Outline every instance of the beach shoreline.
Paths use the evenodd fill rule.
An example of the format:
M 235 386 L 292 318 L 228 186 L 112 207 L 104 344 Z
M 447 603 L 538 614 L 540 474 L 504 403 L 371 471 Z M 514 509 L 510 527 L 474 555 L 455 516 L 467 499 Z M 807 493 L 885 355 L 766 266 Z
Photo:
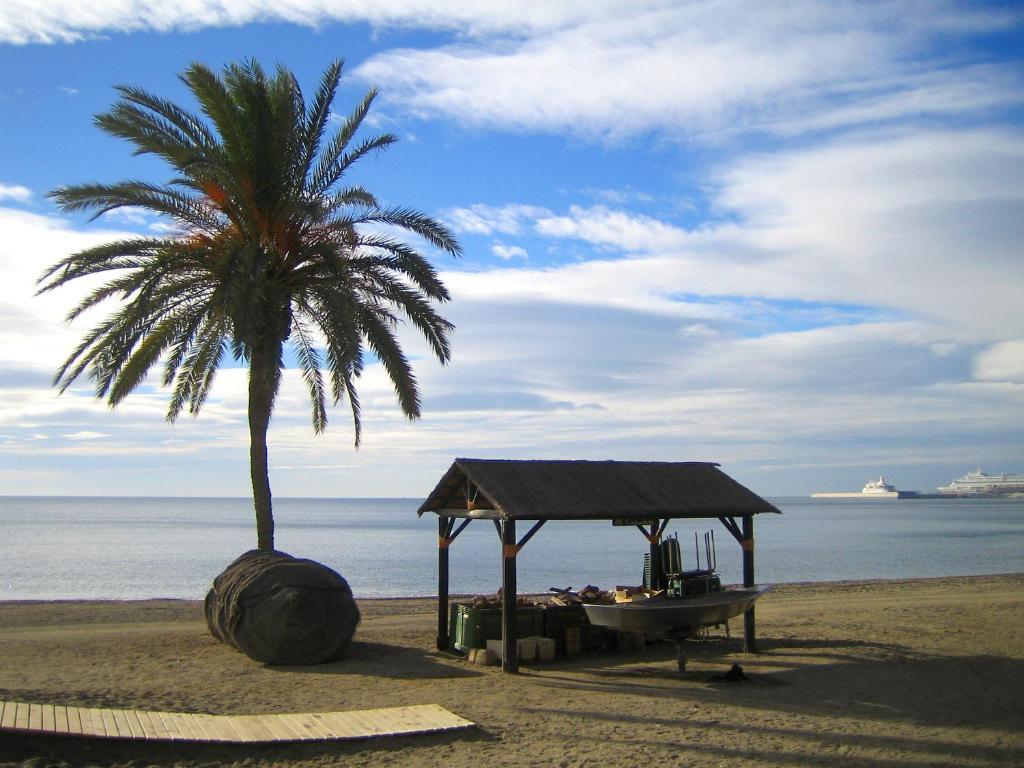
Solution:
M 349 742 L 242 747 L 154 744 L 4 734 L 0 741 L 0 765 L 170 765 L 325 766 L 331 765 L 474 766 L 486 765 L 629 766 L 649 762 L 667 765 L 908 765 L 992 766 L 1024 763 L 1024 746 L 1019 713 L 1024 710 L 1024 574 L 779 584 L 756 606 L 760 654 L 742 653 L 742 621 L 733 620 L 731 634 L 688 645 L 689 671 L 678 674 L 672 644 L 650 644 L 644 653 L 601 653 L 524 665 L 521 675 L 508 675 L 435 650 L 436 597 L 359 599 L 363 618 L 349 657 L 337 664 L 269 669 L 210 638 L 198 600 L 0 601 L 0 698 L 85 706 L 231 714 L 345 710 L 436 703 L 479 724 L 469 732 Z M 710 681 L 737 662 L 751 681 L 731 684 Z

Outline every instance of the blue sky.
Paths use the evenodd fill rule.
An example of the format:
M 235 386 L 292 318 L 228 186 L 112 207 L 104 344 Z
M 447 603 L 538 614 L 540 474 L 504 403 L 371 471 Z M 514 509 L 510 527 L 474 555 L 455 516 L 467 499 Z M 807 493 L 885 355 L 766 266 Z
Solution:
M 855 488 L 882 472 L 902 488 L 929 490 L 972 468 L 1020 472 L 1024 466 L 1024 16 L 1013 3 L 673 2 L 524 4 L 385 0 L 372 4 L 326 0 L 192 0 L 176 3 L 53 0 L 0 5 L 0 121 L 0 494 L 247 495 L 248 483 L 244 370 L 225 370 L 200 418 L 164 424 L 165 393 L 148 384 L 113 412 L 82 386 L 58 397 L 48 379 L 88 324 L 62 324 L 76 291 L 34 298 L 34 278 L 65 253 L 126 233 L 152 231 L 160 221 L 123 212 L 92 223 L 58 213 L 44 194 L 61 183 L 166 177 L 160 165 L 94 129 L 90 119 L 113 103 L 116 83 L 136 85 L 191 106 L 177 75 L 194 59 L 216 68 L 247 57 L 291 67 L 308 93 L 331 59 L 347 61 L 337 109 L 344 114 L 371 84 L 381 89 L 369 129 L 394 132 L 402 141 L 356 169 L 353 178 L 389 203 L 414 206 L 450 223 L 465 247 L 461 261 L 435 256 L 454 298 L 443 310 L 456 324 L 454 364 L 441 369 L 410 334 L 426 406 L 421 421 L 403 421 L 384 375 L 372 365 L 363 378 L 364 446 L 354 452 L 347 413 L 336 409 L 326 436 L 313 437 L 302 382 L 290 371 L 271 426 L 271 479 L 276 494 L 304 496 L 422 496 L 456 456 L 719 461 L 727 472 L 767 496 Z

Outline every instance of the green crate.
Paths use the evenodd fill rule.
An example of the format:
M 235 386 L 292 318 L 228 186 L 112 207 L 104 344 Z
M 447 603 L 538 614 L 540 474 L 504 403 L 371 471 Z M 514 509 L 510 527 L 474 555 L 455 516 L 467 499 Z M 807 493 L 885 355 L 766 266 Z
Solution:
M 456 603 L 451 607 L 449 623 L 449 635 L 452 646 L 461 651 L 467 651 L 474 648 L 485 648 L 487 640 L 502 638 L 502 610 L 498 608 L 477 608 L 467 604 Z M 516 607 L 516 629 L 515 633 L 517 638 L 543 635 L 543 612 L 542 607 Z
M 668 582 L 667 596 L 676 598 L 698 596 L 721 591 L 721 582 L 717 575 L 708 576 L 688 577 L 684 579 L 673 579 Z

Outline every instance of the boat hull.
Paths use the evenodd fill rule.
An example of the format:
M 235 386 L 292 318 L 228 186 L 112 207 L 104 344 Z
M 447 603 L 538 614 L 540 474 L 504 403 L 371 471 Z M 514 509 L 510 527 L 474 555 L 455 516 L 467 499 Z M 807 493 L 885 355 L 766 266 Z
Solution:
M 678 598 L 656 598 L 635 602 L 606 605 L 594 604 L 583 604 L 590 623 L 618 630 L 657 633 L 669 635 L 687 634 L 702 626 L 720 624 L 745 612 L 752 607 L 757 598 L 768 591 L 769 587 L 733 589 L 696 597 Z

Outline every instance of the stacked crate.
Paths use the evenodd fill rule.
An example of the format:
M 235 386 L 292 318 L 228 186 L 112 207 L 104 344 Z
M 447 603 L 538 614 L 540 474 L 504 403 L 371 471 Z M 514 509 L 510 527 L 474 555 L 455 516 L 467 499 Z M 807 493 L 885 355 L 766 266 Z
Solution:
M 555 640 L 557 653 L 562 654 L 570 654 L 601 649 L 607 644 L 607 631 L 604 627 L 592 625 L 587 618 L 585 610 L 581 604 L 560 605 L 556 604 L 544 605 L 543 617 L 544 623 L 544 636 Z
M 479 608 L 465 603 L 455 603 L 450 607 L 449 624 L 449 635 L 452 646 L 459 650 L 467 652 L 475 648 L 487 648 L 487 641 L 502 638 L 502 612 L 500 608 Z M 516 608 L 516 622 L 515 633 L 517 638 L 543 636 L 544 618 L 542 607 L 534 606 L 521 606 Z

